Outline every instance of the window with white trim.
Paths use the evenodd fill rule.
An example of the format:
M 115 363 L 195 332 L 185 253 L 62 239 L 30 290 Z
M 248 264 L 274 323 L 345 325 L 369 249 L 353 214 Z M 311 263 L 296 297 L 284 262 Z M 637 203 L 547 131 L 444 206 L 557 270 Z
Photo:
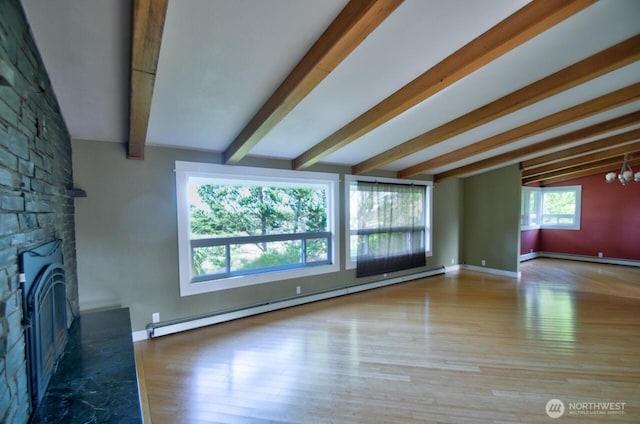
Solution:
M 339 244 L 336 239 L 338 232 L 338 174 L 333 174 L 207 164 L 176 161 L 176 169 L 180 286 L 181 296 L 338 271 Z
M 528 187 L 522 187 L 521 212 L 521 229 L 525 230 L 530 229 L 564 229 L 579 230 L 581 218 L 581 186 L 561 186 L 557 187 L 530 188 Z
M 541 221 L 540 218 L 540 203 L 541 199 L 540 192 L 541 192 L 540 188 L 535 187 L 522 187 L 521 204 L 521 229 L 524 230 L 540 228 Z
M 345 243 L 346 249 L 346 269 L 356 269 L 359 247 L 362 254 L 363 246 L 368 247 L 371 255 L 375 257 L 375 244 L 383 240 L 390 246 L 391 252 L 385 254 L 399 253 L 413 250 L 418 242 L 424 247 L 426 257 L 432 256 L 432 182 L 417 180 L 403 180 L 387 178 L 345 175 L 345 184 L 346 201 L 345 209 L 346 237 Z M 380 226 L 367 224 L 367 219 L 361 220 L 364 208 L 370 211 L 364 213 L 370 217 L 377 215 L 370 212 L 371 207 L 375 209 L 375 205 L 365 205 L 361 202 L 370 202 L 371 198 L 362 195 L 358 190 L 358 181 L 365 182 L 376 182 L 394 184 L 401 186 L 412 185 L 415 189 L 412 194 L 402 193 L 389 193 L 390 196 L 398 197 L 400 202 L 404 202 L 392 219 Z M 402 211 L 412 210 L 411 218 Z M 385 216 L 384 220 L 388 221 L 390 216 Z M 387 230 L 382 228 L 388 226 Z

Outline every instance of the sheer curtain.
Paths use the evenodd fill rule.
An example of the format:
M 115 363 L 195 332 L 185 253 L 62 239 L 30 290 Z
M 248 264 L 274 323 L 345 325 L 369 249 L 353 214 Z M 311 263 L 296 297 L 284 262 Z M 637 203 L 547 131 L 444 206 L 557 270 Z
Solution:
M 356 276 L 360 277 L 379 274 L 422 266 L 426 265 L 425 248 L 425 186 L 358 181 L 355 199 L 357 203 L 357 255 Z

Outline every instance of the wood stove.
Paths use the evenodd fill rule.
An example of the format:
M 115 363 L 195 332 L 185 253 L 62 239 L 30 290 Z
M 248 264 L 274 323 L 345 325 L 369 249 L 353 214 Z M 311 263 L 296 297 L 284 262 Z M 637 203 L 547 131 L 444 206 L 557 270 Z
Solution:
M 62 240 L 56 240 L 20 254 L 20 275 L 23 306 L 23 322 L 25 333 L 28 379 L 32 411 L 37 406 L 44 394 L 50 379 L 54 372 L 59 358 L 63 352 L 68 338 L 67 321 L 65 275 L 61 245 Z

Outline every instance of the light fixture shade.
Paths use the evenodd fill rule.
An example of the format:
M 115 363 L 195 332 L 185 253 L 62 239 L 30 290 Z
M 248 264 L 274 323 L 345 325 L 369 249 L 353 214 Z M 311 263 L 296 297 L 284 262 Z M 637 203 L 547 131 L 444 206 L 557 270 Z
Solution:
M 620 173 L 610 172 L 605 175 L 605 180 L 608 184 L 614 182 L 617 178 L 622 185 L 625 186 L 631 181 L 640 182 L 640 172 L 634 173 L 631 167 L 628 162 L 628 155 L 625 155 Z
M 622 185 L 626 185 L 627 181 L 624 176 L 623 173 L 619 173 L 621 174 L 618 174 L 618 179 Z

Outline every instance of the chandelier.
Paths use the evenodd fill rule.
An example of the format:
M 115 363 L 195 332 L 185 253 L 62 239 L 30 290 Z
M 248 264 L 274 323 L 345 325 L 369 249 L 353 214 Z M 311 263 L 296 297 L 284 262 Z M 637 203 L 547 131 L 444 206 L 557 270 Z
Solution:
M 640 182 L 640 172 L 635 173 L 634 175 L 633 171 L 628 163 L 628 157 L 629 156 L 625 155 L 623 165 L 618 175 L 614 172 L 610 172 L 605 175 L 605 179 L 607 183 L 611 183 L 618 179 L 622 185 L 625 185 L 632 180 L 636 182 Z

